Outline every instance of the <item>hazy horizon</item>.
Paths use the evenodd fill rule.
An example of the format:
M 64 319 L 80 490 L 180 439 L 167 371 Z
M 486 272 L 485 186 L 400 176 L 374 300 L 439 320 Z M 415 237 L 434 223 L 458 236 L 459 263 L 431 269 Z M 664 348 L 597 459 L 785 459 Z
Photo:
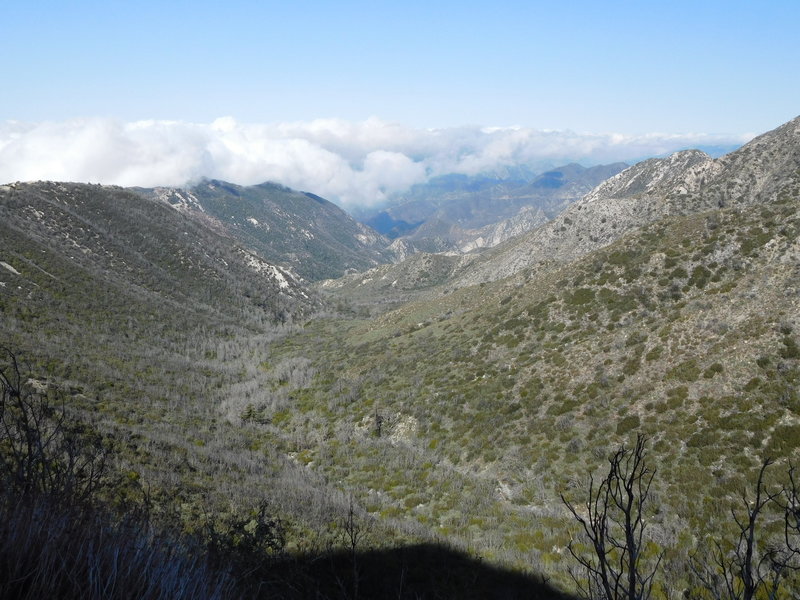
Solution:
M 800 17 L 800 5 L 784 0 L 764 6 L 725 2 L 649 4 L 576 2 L 561 6 L 536 2 L 413 2 L 387 6 L 349 0 L 341 3 L 218 2 L 109 4 L 80 0 L 71 4 L 8 1 L 0 9 L 7 30 L 0 41 L 6 85 L 0 100 L 0 181 L 60 179 L 129 185 L 182 185 L 204 175 L 246 184 L 270 180 L 317 193 L 348 207 L 375 205 L 399 190 L 446 172 L 466 173 L 540 161 L 596 163 L 633 160 L 695 146 L 736 146 L 797 116 L 800 81 L 791 76 L 797 64 L 794 25 Z
M 489 128 L 467 127 L 433 130 L 414 129 L 374 119 L 358 123 L 336 120 L 319 120 L 305 123 L 259 124 L 240 123 L 229 117 L 206 124 L 154 121 L 126 123 L 110 119 L 84 119 L 53 123 L 28 124 L 9 122 L 0 125 L 0 181 L 59 180 L 147 187 L 186 185 L 205 177 L 246 185 L 272 181 L 326 197 L 350 209 L 378 205 L 391 195 L 436 176 L 452 173 L 474 175 L 522 165 L 533 166 L 574 162 L 589 165 L 634 160 L 696 146 L 738 146 L 753 136 L 712 136 L 707 134 L 626 136 L 621 134 L 578 134 L 568 131 L 541 131 L 524 128 Z

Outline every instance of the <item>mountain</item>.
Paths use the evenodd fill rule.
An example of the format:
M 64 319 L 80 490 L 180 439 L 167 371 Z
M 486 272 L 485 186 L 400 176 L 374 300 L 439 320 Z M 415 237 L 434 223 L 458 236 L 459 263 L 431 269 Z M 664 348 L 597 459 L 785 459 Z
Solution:
M 45 420 L 60 411 L 79 424 L 65 431 L 72 446 L 88 436 L 92 439 L 88 452 L 109 452 L 103 459 L 110 471 L 109 495 L 98 500 L 113 503 L 112 509 L 139 507 L 157 521 L 167 518 L 170 538 L 174 530 L 197 534 L 198 524 L 220 527 L 267 501 L 276 515 L 302 530 L 324 531 L 332 516 L 346 513 L 346 500 L 335 488 L 299 467 L 282 440 L 267 441 L 238 417 L 251 404 L 269 400 L 275 407 L 289 402 L 295 386 L 313 375 L 305 362 L 273 360 L 271 350 L 278 338 L 291 335 L 303 321 L 327 307 L 291 269 L 271 263 L 198 209 L 178 210 L 166 202 L 116 187 L 70 183 L 37 182 L 0 185 L 0 370 L 2 389 L 0 452 L 5 475 L 16 413 L 5 404 L 15 367 L 30 398 L 44 397 L 52 403 L 44 413 L 30 412 L 39 427 L 50 437 L 60 424 Z M 4 487 L 0 510 L 5 509 L 8 496 Z M 79 463 L 79 478 L 88 475 Z M 52 457 L 60 469 L 62 456 Z M 186 203 L 195 201 L 184 192 Z
M 795 184 L 800 163 L 800 149 L 797 142 L 800 132 L 800 119 L 795 119 L 781 127 L 756 138 L 738 150 L 715 160 L 697 150 L 682 151 L 662 159 L 650 159 L 637 164 L 608 179 L 547 224 L 488 253 L 470 265 L 469 269 L 455 285 L 468 285 L 503 278 L 530 267 L 545 268 L 549 265 L 567 262 L 612 242 L 627 233 L 664 217 L 689 214 L 727 206 L 741 209 L 754 204 L 773 201 Z
M 512 171 L 507 173 L 472 176 L 454 174 L 432 178 L 428 183 L 415 185 L 401 196 L 393 200 L 394 204 L 364 221 L 379 231 L 393 238 L 402 237 L 422 252 L 463 251 L 494 245 L 508 239 L 502 232 L 506 230 L 516 232 L 541 224 L 541 219 L 530 220 L 531 210 L 540 212 L 546 219 L 552 218 L 572 202 L 580 198 L 597 184 L 627 167 L 622 163 L 586 168 L 573 163 L 536 175 L 529 171 Z
M 261 256 L 191 215 L 173 210 L 163 202 L 147 200 L 123 188 L 49 182 L 11 184 L 0 187 L 0 208 L 2 219 L 4 286 L 12 294 L 33 294 L 43 300 L 65 298 L 72 294 L 86 294 L 85 299 L 105 295 L 116 304 L 154 302 L 153 311 L 159 312 L 155 305 L 196 306 L 209 311 L 224 310 L 232 316 L 259 306 L 276 322 L 310 313 L 318 305 L 299 278 L 291 271 L 265 261 Z
M 311 469 L 347 487 L 376 514 L 414 521 L 495 560 L 541 568 L 565 586 L 570 547 L 586 543 L 561 502 L 561 495 L 579 504 L 586 498 L 590 476 L 601 472 L 611 452 L 642 434 L 648 437 L 656 507 L 648 516 L 650 555 L 662 548 L 670 558 L 659 576 L 664 597 L 698 584 L 680 558 L 704 549 L 703 540 L 738 540 L 730 512 L 742 511 L 743 490 L 750 494 L 764 458 L 775 459 L 769 489 L 786 485 L 788 468 L 800 458 L 800 320 L 798 288 L 800 264 L 800 121 L 796 120 L 717 161 L 694 151 L 635 166 L 604 184 L 545 228 L 550 238 L 534 232 L 463 264 L 457 256 L 415 255 L 398 265 L 380 267 L 361 277 L 323 284 L 328 293 L 354 300 L 414 299 L 366 320 L 316 322 L 277 354 L 306 358 L 321 371 L 294 412 L 279 426 L 285 433 L 307 438 L 322 421 L 337 433 L 308 447 L 305 457 Z M 470 269 L 481 274 L 476 285 L 465 284 Z M 509 252 L 518 252 L 516 264 L 507 259 Z
M 478 254 L 412 254 L 403 262 L 316 283 L 313 290 L 241 242 L 238 232 L 196 207 L 186 211 L 115 188 L 50 183 L 22 184 L 0 188 L 0 345 L 18 349 L 38 390 L 62 390 L 69 410 L 102 433 L 116 452 L 120 479 L 188 529 L 220 540 L 218 527 L 229 524 L 239 548 L 270 514 L 284 524 L 286 553 L 303 564 L 324 565 L 331 549 L 345 549 L 346 582 L 357 581 L 362 551 L 442 543 L 471 562 L 542 575 L 551 585 L 573 591 L 582 581 L 572 554 L 592 549 L 561 498 L 581 507 L 609 466 L 608 456 L 645 435 L 652 480 L 643 559 L 660 561 L 653 598 L 704 594 L 686 558 L 737 547 L 737 524 L 766 458 L 773 458 L 763 488 L 778 493 L 800 455 L 800 120 L 795 120 L 716 160 L 694 150 L 635 165 L 606 181 L 546 225 Z M 770 504 L 758 536 L 764 556 L 784 540 L 784 516 Z M 405 562 L 384 568 L 404 586 Z M 775 593 L 790 597 L 796 578 Z M 398 238 L 392 251 L 407 250 Z M 202 204 L 184 193 L 182 202 Z M 257 270 L 247 257 L 264 261 Z
M 463 229 L 457 226 L 447 224 L 439 220 L 429 221 L 425 223 L 403 239 L 413 244 L 415 248 L 424 252 L 451 252 L 466 253 L 485 248 L 494 247 L 512 238 L 523 234 L 547 222 L 549 218 L 541 208 L 535 207 L 523 206 L 516 215 L 498 222 L 489 224 L 477 229 Z
M 800 161 L 798 142 L 800 122 L 798 118 L 753 140 L 731 154 L 715 159 L 698 150 L 681 151 L 665 158 L 648 159 L 626 169 L 604 181 L 547 223 L 522 235 L 518 235 L 478 255 L 466 255 L 450 262 L 447 280 L 438 280 L 438 285 L 419 286 L 417 276 L 404 283 L 405 266 L 384 266 L 340 280 L 326 283 L 326 291 L 337 290 L 358 304 L 358 297 L 390 297 L 396 288 L 414 290 L 409 297 L 431 297 L 453 289 L 503 279 L 530 268 L 542 272 L 560 266 L 613 242 L 628 233 L 667 216 L 690 214 L 723 207 L 743 208 L 757 203 L 772 201 L 795 184 Z M 393 288 L 385 288 L 386 281 L 393 283 Z
M 238 240 L 241 244 L 256 251 L 274 263 L 290 268 L 303 278 L 314 280 L 337 277 L 350 270 L 361 270 L 391 260 L 392 254 L 386 250 L 389 242 L 372 229 L 354 220 L 334 204 L 314 194 L 299 192 L 274 183 L 268 183 L 252 186 L 240 186 L 218 180 L 207 180 L 187 189 L 163 188 L 136 190 L 146 197 L 159 200 L 181 211 L 193 213 L 213 221 L 215 227 Z
M 208 222 L 121 188 L 69 183 L 37 182 L 0 186 L 0 301 L 2 346 L 20 353 L 43 380 L 65 381 L 85 389 L 105 390 L 106 402 L 125 420 L 133 413 L 161 415 L 158 420 L 168 422 L 167 413 L 179 418 L 178 404 L 197 414 L 203 411 L 195 403 L 234 374 L 207 366 L 222 341 L 237 336 L 270 335 L 307 318 L 323 304 L 292 271 L 271 263 L 223 233 L 208 227 Z

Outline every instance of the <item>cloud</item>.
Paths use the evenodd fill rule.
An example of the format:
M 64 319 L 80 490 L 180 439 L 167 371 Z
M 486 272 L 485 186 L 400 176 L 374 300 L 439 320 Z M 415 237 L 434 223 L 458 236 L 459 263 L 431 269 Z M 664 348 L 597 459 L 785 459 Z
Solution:
M 589 164 L 637 159 L 700 145 L 734 145 L 746 142 L 752 135 L 718 136 L 703 134 L 665 135 L 580 134 L 568 131 L 546 131 L 520 127 L 492 128 L 468 127 L 440 129 L 415 129 L 373 118 L 359 122 L 331 119 L 272 124 L 240 123 L 230 116 L 206 124 L 151 120 L 125 123 L 114 119 L 93 118 L 54 122 L 28 123 L 9 121 L 0 124 L 0 182 L 46 179 L 91 182 L 129 186 L 182 186 L 204 177 L 222 179 L 244 185 L 272 181 L 317 194 L 351 207 L 378 205 L 388 197 L 436 175 L 451 173 L 475 174 L 517 165 L 574 161 Z

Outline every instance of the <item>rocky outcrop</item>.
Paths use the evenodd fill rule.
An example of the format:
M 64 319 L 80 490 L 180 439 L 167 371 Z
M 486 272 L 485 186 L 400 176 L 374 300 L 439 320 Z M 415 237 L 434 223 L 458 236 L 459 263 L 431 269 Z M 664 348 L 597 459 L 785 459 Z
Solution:
M 500 246 L 474 262 L 452 283 L 456 286 L 466 286 L 507 277 L 527 268 L 544 268 L 569 261 L 612 242 L 629 232 L 668 215 L 688 214 L 729 206 L 744 208 L 754 204 L 773 201 L 782 194 L 800 189 L 800 116 L 786 124 L 753 140 L 738 150 L 718 159 L 713 159 L 698 150 L 681 151 L 666 158 L 645 160 L 606 180 L 550 222 L 528 234 Z

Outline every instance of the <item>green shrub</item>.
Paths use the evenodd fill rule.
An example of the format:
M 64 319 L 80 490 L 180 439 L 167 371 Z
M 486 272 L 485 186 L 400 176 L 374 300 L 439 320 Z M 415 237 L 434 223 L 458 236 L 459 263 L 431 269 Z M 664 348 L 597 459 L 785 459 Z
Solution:
M 762 381 L 759 377 L 751 378 L 745 386 L 744 389 L 745 392 L 751 392 L 757 389 L 761 385 Z
M 690 286 L 694 286 L 701 289 L 706 285 L 712 273 L 705 267 L 701 265 L 697 265 L 693 270 L 690 278 L 688 282 Z
M 645 360 L 649 362 L 653 361 L 658 360 L 663 352 L 663 346 L 654 346 L 645 356 Z
M 667 399 L 668 397 L 667 405 L 672 409 L 676 409 L 682 406 L 684 402 L 688 397 L 688 386 L 678 386 L 667 391 Z
M 638 357 L 634 357 L 628 360 L 627 360 L 623 368 L 623 372 L 626 376 L 630 376 L 635 374 L 639 370 L 640 364 L 640 360 Z
M 648 337 L 646 333 L 639 331 L 637 331 L 630 334 L 626 340 L 626 347 L 630 347 L 647 341 Z
M 580 288 L 566 296 L 565 300 L 568 305 L 579 306 L 585 305 L 591 303 L 595 298 L 595 291 L 589 288 Z
M 637 253 L 631 250 L 625 251 L 615 251 L 609 254 L 607 260 L 609 264 L 620 266 L 628 266 L 631 262 L 637 255 Z
M 775 428 L 770 438 L 768 446 L 770 455 L 785 456 L 800 448 L 800 424 L 793 424 L 791 425 L 781 425 Z
M 640 427 L 640 419 L 638 415 L 632 415 L 625 417 L 617 423 L 616 433 L 619 435 L 623 435 L 631 431 Z
M 675 379 L 680 381 L 691 382 L 697 381 L 700 376 L 701 371 L 695 359 L 690 359 L 680 363 L 668 371 L 667 370 L 666 379 Z
M 782 348 L 780 352 L 780 356 L 785 359 L 796 359 L 800 358 L 800 348 L 793 338 L 786 334 L 783 340 L 784 348 Z
M 670 279 L 684 279 L 688 277 L 688 273 L 685 269 L 681 267 L 677 267 L 677 268 L 673 270 L 670 274 Z

